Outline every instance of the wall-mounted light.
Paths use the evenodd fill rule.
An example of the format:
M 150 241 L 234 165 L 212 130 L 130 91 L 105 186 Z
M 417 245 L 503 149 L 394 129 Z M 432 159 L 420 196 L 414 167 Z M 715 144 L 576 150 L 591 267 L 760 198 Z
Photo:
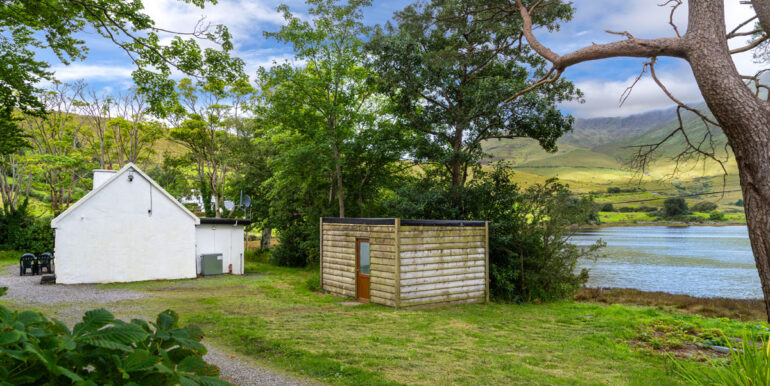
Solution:
M 129 182 L 132 182 L 134 178 L 133 174 L 133 170 L 129 170 L 128 179 Z

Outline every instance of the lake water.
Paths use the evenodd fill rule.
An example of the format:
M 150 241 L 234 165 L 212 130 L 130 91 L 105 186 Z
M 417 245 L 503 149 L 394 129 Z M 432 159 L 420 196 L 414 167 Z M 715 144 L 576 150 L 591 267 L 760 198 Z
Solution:
M 605 256 L 595 261 L 582 261 L 581 266 L 589 269 L 590 278 L 587 285 L 591 287 L 607 287 L 632 288 L 648 291 L 657 291 L 701 297 L 762 298 L 761 288 L 745 226 L 694 226 L 686 227 L 641 226 L 637 227 L 612 227 L 580 230 L 572 239 L 576 245 L 588 245 L 601 238 L 608 245 L 600 251 Z

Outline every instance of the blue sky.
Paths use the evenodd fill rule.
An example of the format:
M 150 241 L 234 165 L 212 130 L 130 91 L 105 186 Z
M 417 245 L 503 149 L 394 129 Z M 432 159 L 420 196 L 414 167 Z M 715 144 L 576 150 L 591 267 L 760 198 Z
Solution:
M 234 36 L 237 55 L 245 60 L 250 75 L 260 66 L 268 66 L 274 61 L 292 60 L 293 55 L 289 47 L 263 37 L 262 32 L 279 30 L 283 19 L 275 10 L 280 3 L 287 3 L 296 13 L 304 14 L 306 6 L 301 0 L 219 0 L 218 5 L 209 5 L 204 9 L 193 7 L 176 0 L 144 0 L 146 10 L 156 21 L 158 27 L 178 31 L 190 31 L 201 17 L 214 24 L 222 23 L 229 27 Z M 562 26 L 561 30 L 550 34 L 543 31 L 536 32 L 539 38 L 556 52 L 562 54 L 587 45 L 618 40 L 618 36 L 607 34 L 605 30 L 628 31 L 638 37 L 648 38 L 674 36 L 673 30 L 668 23 L 669 8 L 657 6 L 662 0 L 573 0 L 576 10 L 574 20 Z M 619 116 L 668 107 L 672 104 L 647 76 L 639 83 L 622 108 L 617 101 L 641 70 L 644 59 L 619 58 L 580 64 L 568 69 L 564 76 L 577 84 L 585 94 L 585 103 L 569 103 L 560 107 L 578 117 Z M 87 59 L 67 66 L 52 61 L 57 78 L 63 81 L 85 80 L 91 88 L 101 92 L 114 93 L 131 87 L 131 62 L 125 54 L 103 38 L 91 32 L 80 36 L 89 43 L 90 51 Z M 679 99 L 698 102 L 701 98 L 687 63 L 676 59 L 661 59 L 657 67 L 658 75 Z M 365 10 L 365 23 L 380 24 L 390 20 L 394 12 L 411 3 L 404 0 L 374 0 L 373 5 Z M 740 4 L 740 0 L 726 0 L 726 20 L 729 29 L 753 15 L 749 6 Z M 733 57 L 739 70 L 746 74 L 755 72 L 760 66 L 753 62 L 751 52 Z M 686 5 L 677 10 L 676 24 L 683 33 L 686 28 Z M 742 45 L 746 40 L 734 39 L 733 45 Z

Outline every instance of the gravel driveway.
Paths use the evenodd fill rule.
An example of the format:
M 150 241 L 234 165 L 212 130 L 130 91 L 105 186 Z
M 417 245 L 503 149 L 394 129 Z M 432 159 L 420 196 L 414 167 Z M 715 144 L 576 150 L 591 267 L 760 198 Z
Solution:
M 144 293 L 136 291 L 111 289 L 102 289 L 92 285 L 40 285 L 41 276 L 19 276 L 19 266 L 10 266 L 3 270 L 0 274 L 0 287 L 9 287 L 5 299 L 21 303 L 66 303 L 83 302 L 103 304 L 126 300 L 134 300 L 148 296 Z
M 41 276 L 18 276 L 18 265 L 0 269 L 0 287 L 9 287 L 4 299 L 24 304 L 35 303 L 41 304 L 64 303 L 72 303 L 66 310 L 62 310 L 56 317 L 66 323 L 78 321 L 86 310 L 94 308 L 93 303 L 103 304 L 127 300 L 133 300 L 148 297 L 147 293 L 139 291 L 100 288 L 95 285 L 84 284 L 76 285 L 40 285 Z M 209 352 L 203 357 L 206 361 L 219 367 L 221 371 L 221 378 L 237 385 L 303 385 L 318 384 L 307 379 L 295 378 L 273 370 L 258 366 L 249 361 L 227 353 L 206 343 Z M 141 312 L 137 310 L 132 312 Z

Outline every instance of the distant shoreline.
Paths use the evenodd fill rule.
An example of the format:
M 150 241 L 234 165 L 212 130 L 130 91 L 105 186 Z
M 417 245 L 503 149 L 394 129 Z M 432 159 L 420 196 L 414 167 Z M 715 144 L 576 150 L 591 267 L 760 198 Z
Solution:
M 640 222 L 636 223 L 620 222 L 615 223 L 605 223 L 594 225 L 583 225 L 574 227 L 577 229 L 592 229 L 612 227 L 626 227 L 649 226 L 683 227 L 696 226 L 729 226 L 748 225 L 744 222 L 718 222 L 708 223 L 710 222 L 698 223 L 672 222 Z

